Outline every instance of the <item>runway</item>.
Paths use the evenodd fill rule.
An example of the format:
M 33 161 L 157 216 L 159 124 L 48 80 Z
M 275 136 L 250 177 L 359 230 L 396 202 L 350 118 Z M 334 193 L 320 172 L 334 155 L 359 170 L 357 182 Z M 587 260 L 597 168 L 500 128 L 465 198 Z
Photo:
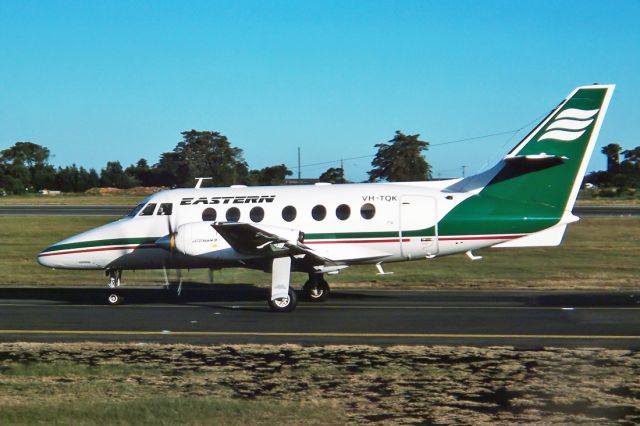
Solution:
M 38 215 L 71 216 L 123 216 L 132 210 L 134 206 L 114 205 L 111 206 L 107 205 L 0 205 L 0 215 Z M 587 207 L 575 207 L 572 212 L 579 216 L 636 216 L 640 215 L 640 207 L 628 206 L 591 206 Z
M 73 216 L 124 216 L 134 208 L 130 206 L 118 205 L 26 205 L 0 205 L 0 215 L 17 215 L 21 216 L 34 215 Z
M 486 346 L 514 346 L 520 348 L 561 347 L 605 347 L 623 349 L 640 349 L 640 292 L 544 292 L 335 290 L 327 302 L 318 304 L 301 302 L 292 314 L 277 314 L 270 312 L 265 301 L 269 289 L 245 285 L 185 285 L 180 297 L 162 288 L 122 288 L 126 303 L 119 306 L 105 305 L 107 290 L 100 288 L 4 288 L 0 290 L 0 341 L 136 341 L 207 344 L 228 343 L 369 344 L 410 344 Z

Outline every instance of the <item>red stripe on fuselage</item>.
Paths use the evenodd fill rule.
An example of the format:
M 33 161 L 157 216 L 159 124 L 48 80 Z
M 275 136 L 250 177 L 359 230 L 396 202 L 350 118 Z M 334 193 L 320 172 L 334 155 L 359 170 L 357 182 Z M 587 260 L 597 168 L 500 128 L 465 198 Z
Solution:
M 321 240 L 309 241 L 305 241 L 304 244 L 348 244 L 371 243 L 396 243 L 401 242 L 401 239 L 375 239 L 371 240 L 343 240 L 325 241 Z M 402 242 L 408 242 L 411 240 L 408 238 L 403 238 Z
M 498 240 L 513 239 L 525 236 L 527 234 L 516 234 L 514 235 L 496 235 L 474 236 L 469 236 L 461 237 L 463 236 L 453 237 L 438 237 L 438 241 L 455 241 L 478 240 Z
M 70 254 L 83 253 L 104 251 L 117 250 L 132 250 L 140 248 L 153 248 L 157 246 L 153 245 L 145 245 L 144 244 L 140 245 L 127 246 L 107 247 L 76 250 L 61 251 L 55 252 L 42 253 L 37 256 L 40 257 L 44 257 L 49 256 Z
M 305 241 L 304 244 L 348 244 L 371 243 L 387 243 L 410 242 L 411 238 L 402 238 L 402 240 L 398 239 L 381 239 L 359 240 L 340 240 L 324 241 L 320 240 L 310 241 Z M 511 235 L 496 235 L 474 236 L 441 237 L 436 238 L 439 241 L 462 241 L 485 240 L 504 240 L 513 239 L 525 236 L 527 234 L 515 234 Z M 436 237 L 425 237 L 435 239 Z M 424 237 L 413 237 L 416 238 L 426 238 Z

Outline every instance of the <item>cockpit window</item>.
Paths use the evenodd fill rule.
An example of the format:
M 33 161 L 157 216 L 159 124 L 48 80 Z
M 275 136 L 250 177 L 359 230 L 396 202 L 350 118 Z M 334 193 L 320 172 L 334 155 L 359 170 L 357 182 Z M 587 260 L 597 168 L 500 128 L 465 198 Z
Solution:
M 146 204 L 142 203 L 138 205 L 133 209 L 133 210 L 128 213 L 127 217 L 135 217 L 145 205 Z
M 156 203 L 149 203 L 142 211 L 139 215 L 140 216 L 148 216 L 153 215 L 156 205 Z
M 157 215 L 171 215 L 172 213 L 172 203 L 161 203 L 157 213 Z

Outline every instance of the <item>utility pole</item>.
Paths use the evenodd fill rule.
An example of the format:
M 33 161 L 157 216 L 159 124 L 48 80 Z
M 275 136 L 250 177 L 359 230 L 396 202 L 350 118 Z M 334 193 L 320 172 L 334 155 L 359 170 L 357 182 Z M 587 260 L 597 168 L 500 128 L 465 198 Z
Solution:
M 301 183 L 301 153 L 300 148 L 299 146 L 297 151 L 298 157 L 298 185 L 302 184 Z
M 467 166 L 466 165 L 462 165 L 462 176 L 463 178 L 466 177 L 466 170 Z

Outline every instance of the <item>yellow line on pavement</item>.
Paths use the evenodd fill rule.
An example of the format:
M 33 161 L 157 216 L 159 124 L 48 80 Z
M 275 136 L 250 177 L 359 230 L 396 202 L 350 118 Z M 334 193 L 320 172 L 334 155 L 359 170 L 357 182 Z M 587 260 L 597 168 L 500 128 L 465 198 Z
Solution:
M 83 335 L 115 335 L 134 336 L 138 335 L 145 336 L 151 335 L 188 336 L 247 336 L 270 337 L 357 337 L 380 338 L 421 338 L 470 339 L 552 339 L 573 340 L 577 339 L 586 340 L 640 340 L 640 336 L 628 335 L 596 335 L 522 334 L 482 334 L 446 333 L 362 333 L 310 332 L 270 332 L 248 331 L 172 331 L 168 330 L 158 331 L 99 330 L 0 330 L 0 335 Z

